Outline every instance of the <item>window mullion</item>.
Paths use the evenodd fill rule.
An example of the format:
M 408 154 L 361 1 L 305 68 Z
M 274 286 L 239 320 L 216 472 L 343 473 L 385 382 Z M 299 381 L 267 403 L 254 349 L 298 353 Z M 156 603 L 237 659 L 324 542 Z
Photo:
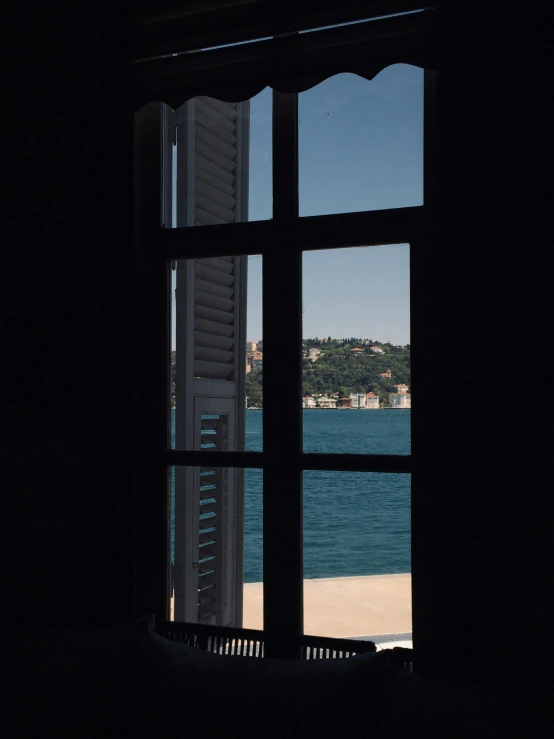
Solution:
M 298 95 L 274 92 L 273 105 L 273 219 L 288 235 L 286 239 L 276 240 L 265 254 L 263 264 L 263 284 L 264 416 L 263 420 L 264 448 L 272 451 L 265 459 L 264 482 L 264 627 L 266 631 L 290 636 L 303 633 L 302 577 L 302 489 L 299 462 L 302 447 L 301 408 L 301 345 L 302 323 L 301 294 L 301 248 L 294 236 L 298 218 Z

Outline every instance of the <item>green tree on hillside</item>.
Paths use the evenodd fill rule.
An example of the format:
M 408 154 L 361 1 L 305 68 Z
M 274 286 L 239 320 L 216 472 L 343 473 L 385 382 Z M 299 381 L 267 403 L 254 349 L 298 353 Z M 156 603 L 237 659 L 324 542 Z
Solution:
M 303 394 L 311 395 L 320 393 L 330 395 L 337 392 L 342 396 L 360 392 L 373 392 L 379 397 L 382 404 L 388 405 L 388 395 L 395 391 L 394 385 L 403 383 L 410 386 L 410 346 L 400 349 L 391 344 L 387 345 L 381 344 L 385 349 L 385 354 L 374 353 L 368 346 L 363 346 L 359 339 L 336 340 L 332 338 L 326 342 L 318 342 L 321 353 L 315 363 L 305 358 L 302 363 L 303 383 Z M 247 377 L 247 394 L 250 405 L 262 404 L 263 396 L 261 370 L 253 370 Z M 285 358 L 283 358 L 283 390 L 286 395 L 287 381 L 287 374 Z M 315 339 L 305 339 L 306 349 L 317 344 Z M 363 352 L 349 353 L 354 346 L 364 348 Z M 383 373 L 391 369 L 391 379 L 379 376 Z M 380 345 L 372 341 L 370 345 Z

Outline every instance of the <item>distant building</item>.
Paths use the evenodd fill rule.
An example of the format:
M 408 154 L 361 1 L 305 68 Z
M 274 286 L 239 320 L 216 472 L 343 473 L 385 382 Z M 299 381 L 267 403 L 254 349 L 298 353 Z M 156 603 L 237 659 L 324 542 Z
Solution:
M 336 408 L 337 402 L 336 398 L 330 398 L 326 396 L 322 396 L 317 399 L 317 406 L 321 408 Z
M 316 362 L 318 358 L 321 353 L 320 349 L 316 347 L 311 347 L 308 351 L 308 357 L 312 362 Z
M 389 395 L 389 407 L 396 408 L 411 409 L 411 395 L 408 391 L 408 386 L 404 384 L 398 384 L 393 387 L 397 388 L 397 392 Z
M 251 365 L 249 361 L 247 359 L 246 364 L 246 374 L 249 374 L 251 370 Z
M 339 399 L 338 403 L 340 408 L 351 408 L 351 401 L 350 397 L 344 397 Z
M 373 351 L 373 352 L 381 354 L 385 353 L 384 350 L 377 346 L 374 345 L 369 348 Z
M 392 376 L 391 371 L 389 368 L 387 371 L 379 374 L 380 377 L 390 379 Z
M 257 360 L 262 360 L 263 358 L 263 353 L 257 350 L 247 351 L 247 359 L 248 361 Z
M 364 339 L 363 341 L 362 339 L 362 344 L 366 345 L 366 346 L 370 344 L 370 340 L 368 339 Z
M 263 366 L 263 359 L 259 358 L 261 359 L 251 359 L 249 363 L 252 369 L 261 369 Z
M 305 408 L 316 408 L 317 406 L 315 399 L 311 396 L 304 396 L 302 402 L 302 407 Z
M 356 393 L 354 394 L 350 394 L 350 408 L 366 408 L 366 393 Z
M 251 352 L 255 352 L 257 349 L 257 342 L 253 341 L 247 341 L 247 351 Z
M 379 397 L 372 392 L 368 392 L 366 395 L 366 406 L 365 404 L 366 409 L 379 409 L 380 407 Z
M 354 354 L 355 355 L 359 355 L 364 353 L 364 351 L 363 349 L 359 347 L 357 347 L 350 349 L 349 352 Z

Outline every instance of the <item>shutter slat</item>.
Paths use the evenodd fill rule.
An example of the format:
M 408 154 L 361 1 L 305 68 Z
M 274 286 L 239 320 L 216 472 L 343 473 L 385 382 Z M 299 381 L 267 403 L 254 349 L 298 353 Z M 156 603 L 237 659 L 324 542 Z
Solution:
M 199 574 L 202 578 L 201 582 L 204 582 L 204 580 L 208 575 L 213 573 L 215 569 L 215 559 L 207 562 L 203 564 L 199 565 Z
M 222 124 L 220 116 L 212 117 L 205 114 L 197 109 L 196 122 L 196 133 L 200 136 L 202 140 L 209 141 L 208 137 L 215 137 L 218 145 L 230 147 L 232 150 L 229 156 L 236 156 L 236 129 L 232 122 L 228 122 L 232 124 L 227 128 Z M 222 147 L 222 153 L 226 152 Z
M 196 149 L 197 153 L 208 161 L 216 165 L 232 175 L 234 182 L 235 160 L 220 152 L 210 145 L 201 140 L 197 139 L 196 142 Z
M 206 602 L 213 597 L 215 589 L 215 585 L 213 573 L 211 573 L 199 579 L 199 596 L 200 602 Z
M 220 310 L 211 306 L 195 304 L 194 308 L 195 310 L 195 319 L 206 320 L 220 324 L 223 326 L 227 325 L 228 327 L 234 320 L 233 314 L 226 310 Z
M 195 346 L 201 346 L 218 349 L 229 350 L 234 346 L 234 339 L 212 334 L 196 331 L 194 333 L 194 342 Z
M 212 157 L 207 157 L 212 160 L 214 151 L 234 166 L 235 166 L 236 148 L 232 143 L 228 143 L 217 135 L 217 131 L 207 129 L 197 123 L 195 130 L 195 136 L 196 146 L 202 145 L 208 147 L 212 153 Z
M 237 114 L 236 103 L 230 103 L 218 100 L 215 98 L 204 96 L 198 96 L 197 100 L 202 102 L 205 107 L 214 111 L 223 117 L 232 120 L 236 119 Z
M 234 182 L 230 184 L 224 179 L 214 175 L 208 171 L 199 168 L 197 163 L 196 178 L 196 184 L 198 188 L 203 183 L 214 188 L 227 196 L 234 198 L 235 196 L 235 191 Z
M 236 129 L 236 123 L 237 113 L 236 109 L 226 110 L 225 112 L 229 115 L 225 115 L 221 107 L 218 111 L 212 104 L 211 106 L 208 98 L 200 97 L 196 97 L 196 113 L 200 115 L 222 127 L 226 132 L 234 133 Z
M 232 321 L 232 316 L 230 312 L 233 310 L 234 305 L 234 301 L 227 298 L 223 297 L 199 290 L 195 289 L 194 294 L 196 305 L 225 312 L 229 314 Z
M 217 543 L 213 542 L 200 547 L 199 550 L 200 559 L 203 559 L 207 557 L 211 557 L 215 556 L 216 552 L 216 544 Z
M 196 180 L 196 195 L 198 200 L 198 195 L 203 196 L 216 203 L 228 209 L 234 214 L 235 210 L 236 202 L 233 196 L 226 193 L 216 185 L 214 186 L 211 184 L 203 181 L 197 177 Z
M 212 321 L 195 317 L 194 326 L 195 330 L 209 334 L 216 334 L 223 337 L 229 337 L 233 336 L 234 328 L 232 325 L 227 325 Z
M 233 372 L 233 365 L 219 362 L 207 361 L 199 359 L 195 359 L 194 364 L 194 371 L 195 377 L 200 377 L 210 379 L 225 379 Z
M 196 193 L 197 213 L 200 211 L 212 215 L 221 220 L 221 223 L 232 223 L 235 219 L 235 212 L 232 210 L 218 203 L 203 195 Z
M 199 533 L 203 535 L 212 533 L 211 530 L 217 528 L 213 525 L 213 521 L 211 518 L 210 520 L 202 521 L 200 523 L 199 529 Z
M 213 225 L 222 225 L 228 222 L 196 207 L 196 217 L 195 224 L 196 226 Z
M 205 504 L 203 505 L 207 505 L 210 503 L 204 503 L 205 501 L 209 501 L 213 502 L 215 497 L 216 490 L 215 489 L 210 491 L 201 492 L 200 497 L 200 502 Z
M 200 551 L 202 552 L 210 546 L 215 545 L 215 538 L 213 534 L 204 534 L 199 537 L 199 541 Z
M 210 513 L 216 513 L 218 503 L 216 501 L 212 503 L 208 503 L 201 505 L 200 506 L 200 511 L 201 515 L 207 514 Z
M 232 299 L 234 294 L 234 288 L 203 279 L 199 277 L 195 277 L 194 283 L 195 291 L 199 291 L 204 293 L 208 293 L 212 295 L 227 299 Z
M 210 178 L 231 189 L 232 193 L 235 193 L 235 180 L 234 167 L 230 170 L 207 158 L 197 151 L 195 163 L 197 171 L 195 176 L 205 178 Z
M 225 272 L 206 265 L 195 262 L 195 275 L 204 280 L 227 286 L 231 286 L 234 282 L 234 275 L 230 272 Z
M 227 274 L 231 274 L 234 269 L 234 257 L 231 257 L 229 261 L 224 257 L 200 259 L 195 260 L 195 264 L 210 268 L 210 269 Z
M 209 348 L 201 346 L 195 346 L 194 353 L 195 360 L 206 360 L 211 362 L 224 363 L 231 363 L 234 356 L 233 352 L 229 351 Z
M 212 604 L 211 608 L 207 605 L 199 606 L 199 610 L 198 623 L 202 625 L 210 625 L 215 624 L 215 612 Z

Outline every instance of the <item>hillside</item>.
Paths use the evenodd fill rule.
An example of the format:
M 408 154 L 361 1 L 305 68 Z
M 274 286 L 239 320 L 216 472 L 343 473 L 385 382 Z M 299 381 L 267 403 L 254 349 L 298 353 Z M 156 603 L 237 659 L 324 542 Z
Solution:
M 342 397 L 354 393 L 371 391 L 379 396 L 382 403 L 388 406 L 388 394 L 395 392 L 394 385 L 403 383 L 410 386 L 410 346 L 400 347 L 371 340 L 367 345 L 357 338 L 343 339 L 333 339 L 329 338 L 325 341 L 314 339 L 305 339 L 303 347 L 303 391 L 304 395 L 339 393 Z M 263 402 L 263 369 L 254 369 L 246 376 L 246 392 L 249 406 L 261 406 Z M 315 363 L 306 356 L 311 348 L 321 350 Z M 283 358 L 283 390 L 286 395 L 286 360 Z M 378 346 L 384 353 L 377 353 L 371 350 L 370 346 Z M 391 378 L 380 377 L 380 373 L 386 373 L 390 368 Z M 363 349 L 355 352 L 351 349 Z

